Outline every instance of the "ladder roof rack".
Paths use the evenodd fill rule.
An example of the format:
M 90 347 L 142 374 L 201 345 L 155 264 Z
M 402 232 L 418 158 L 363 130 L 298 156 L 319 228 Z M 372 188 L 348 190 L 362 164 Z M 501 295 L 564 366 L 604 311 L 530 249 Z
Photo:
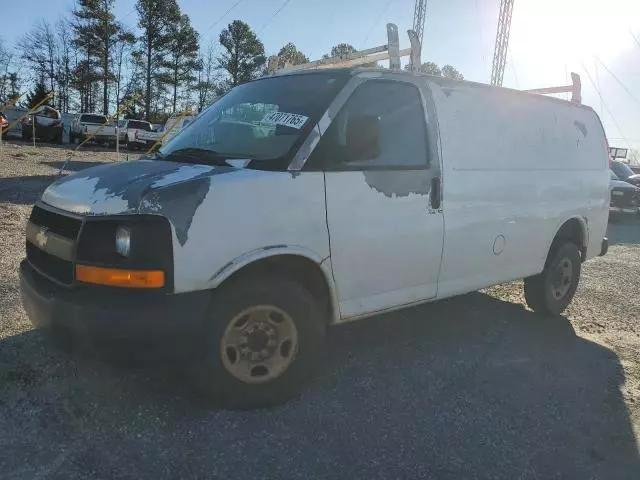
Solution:
M 282 68 L 278 68 L 279 57 L 275 56 L 270 58 L 268 68 L 269 73 L 288 73 L 301 70 L 313 69 L 334 68 L 352 67 L 369 64 L 385 60 L 389 60 L 391 70 L 400 70 L 401 66 L 400 58 L 406 56 L 410 57 L 412 68 L 420 65 L 420 60 L 421 46 L 415 31 L 408 29 L 408 34 L 411 47 L 400 50 L 399 46 L 398 27 L 394 24 L 388 22 L 387 29 L 388 44 L 383 45 L 354 52 L 345 57 L 335 57 L 325 58 L 298 65 L 291 65 L 287 64 Z
M 581 91 L 581 81 L 580 77 L 577 73 L 571 72 L 572 85 L 559 86 L 525 90 L 524 91 L 529 93 L 542 94 L 567 93 L 572 93 L 571 102 L 579 104 L 583 103 L 582 102 Z

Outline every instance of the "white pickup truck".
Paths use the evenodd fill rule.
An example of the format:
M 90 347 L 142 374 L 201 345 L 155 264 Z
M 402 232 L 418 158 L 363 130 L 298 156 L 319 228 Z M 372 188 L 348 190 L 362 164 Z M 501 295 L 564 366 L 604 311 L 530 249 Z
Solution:
M 71 143 L 80 143 L 88 138 L 97 143 L 104 144 L 114 145 L 116 141 L 116 129 L 115 125 L 109 122 L 106 116 L 98 114 L 83 113 L 78 115 L 76 119 L 72 122 L 70 130 L 70 139 Z
M 28 221 L 26 258 L 21 265 L 21 287 L 25 307 L 33 323 L 97 337 L 167 339 L 173 348 L 184 338 L 197 359 L 190 367 L 201 388 L 214 400 L 233 407 L 267 405 L 283 401 L 298 392 L 318 361 L 326 329 L 330 326 L 523 278 L 528 306 L 543 315 L 558 315 L 569 305 L 578 285 L 582 262 L 605 253 L 609 200 L 608 150 L 604 132 L 596 112 L 583 105 L 534 94 L 406 72 L 357 69 L 317 70 L 267 77 L 238 86 L 201 114 L 152 158 L 89 168 L 59 180 L 47 188 Z
M 150 147 L 160 139 L 162 139 L 162 143 L 165 144 L 172 139 L 196 117 L 189 115 L 177 114 L 170 117 L 165 124 L 162 131 L 142 131 L 138 133 L 138 140 L 141 142 L 145 142 L 148 147 Z
M 126 119 L 120 121 L 118 126 L 119 128 L 120 143 L 127 148 L 132 150 L 145 148 L 150 143 L 144 136 L 145 134 L 150 133 L 156 134 L 156 132 L 152 132 L 152 127 L 151 123 L 143 120 Z

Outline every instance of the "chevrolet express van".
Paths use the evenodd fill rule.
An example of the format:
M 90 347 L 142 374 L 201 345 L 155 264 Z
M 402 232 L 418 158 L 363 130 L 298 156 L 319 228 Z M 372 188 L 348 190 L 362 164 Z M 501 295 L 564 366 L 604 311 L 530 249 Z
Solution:
M 149 159 L 98 166 L 61 178 L 47 189 L 33 209 L 26 233 L 26 258 L 21 265 L 21 285 L 25 308 L 34 324 L 96 337 L 189 340 L 197 359 L 190 368 L 200 387 L 212 398 L 231 407 L 253 407 L 281 402 L 298 392 L 316 365 L 327 327 L 380 313 L 469 292 L 492 285 L 523 278 L 527 304 L 535 311 L 556 316 L 567 307 L 577 288 L 582 262 L 607 251 L 605 235 L 609 208 L 608 150 L 604 131 L 596 113 L 589 107 L 539 95 L 413 73 L 354 68 L 305 71 L 262 78 L 237 87 L 206 110 Z

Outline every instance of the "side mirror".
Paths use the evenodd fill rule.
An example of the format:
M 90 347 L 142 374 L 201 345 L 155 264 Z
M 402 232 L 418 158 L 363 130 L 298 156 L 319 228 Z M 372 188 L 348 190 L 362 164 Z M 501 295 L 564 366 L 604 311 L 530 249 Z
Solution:
M 379 118 L 374 115 L 364 115 L 355 117 L 349 118 L 347 126 L 346 138 L 348 162 L 368 160 L 378 157 L 380 154 L 380 131 Z

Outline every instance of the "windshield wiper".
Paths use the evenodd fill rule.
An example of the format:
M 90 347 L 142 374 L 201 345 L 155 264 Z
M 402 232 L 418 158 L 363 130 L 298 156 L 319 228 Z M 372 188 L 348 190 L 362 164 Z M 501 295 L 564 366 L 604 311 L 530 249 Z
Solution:
M 200 163 L 224 166 L 231 166 L 226 160 L 236 158 L 232 156 L 223 155 L 216 151 L 197 147 L 190 147 L 188 148 L 178 149 L 167 154 L 163 154 L 160 158 L 163 160 L 168 160 L 175 159 L 182 162 L 189 163 Z

